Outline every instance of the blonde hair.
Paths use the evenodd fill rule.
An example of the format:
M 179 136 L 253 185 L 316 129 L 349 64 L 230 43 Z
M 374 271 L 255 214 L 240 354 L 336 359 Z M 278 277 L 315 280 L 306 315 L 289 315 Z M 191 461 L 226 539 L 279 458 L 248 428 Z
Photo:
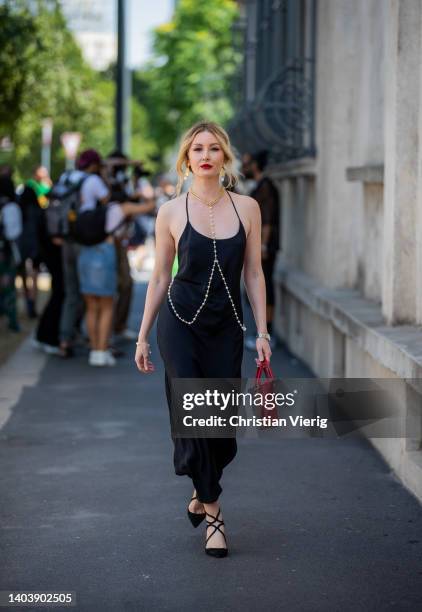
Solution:
M 226 131 L 217 123 L 210 121 L 199 121 L 186 131 L 182 137 L 175 166 L 178 177 L 178 181 L 176 189 L 176 196 L 180 195 L 181 190 L 184 180 L 184 175 L 187 168 L 188 156 L 188 151 L 193 141 L 197 134 L 206 131 L 210 132 L 215 136 L 223 151 L 225 159 L 224 163 L 226 175 L 228 179 L 227 187 L 235 186 L 238 180 L 238 175 L 234 167 L 236 159 L 230 143 L 229 137 Z

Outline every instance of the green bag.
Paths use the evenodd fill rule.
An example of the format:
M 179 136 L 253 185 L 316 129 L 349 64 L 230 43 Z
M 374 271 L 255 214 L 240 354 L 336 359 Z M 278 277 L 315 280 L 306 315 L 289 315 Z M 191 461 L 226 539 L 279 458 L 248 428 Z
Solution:
M 176 253 L 176 255 L 173 263 L 172 272 L 172 277 L 173 277 L 177 274 L 178 268 L 178 257 Z

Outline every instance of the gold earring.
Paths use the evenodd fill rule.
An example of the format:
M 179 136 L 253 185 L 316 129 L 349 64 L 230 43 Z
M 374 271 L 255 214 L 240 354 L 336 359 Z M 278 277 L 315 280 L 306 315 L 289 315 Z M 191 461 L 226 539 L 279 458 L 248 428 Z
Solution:
M 190 173 L 190 169 L 188 164 L 184 175 L 184 180 L 185 182 L 188 178 Z
M 226 174 L 224 167 L 223 165 L 222 168 L 220 170 L 219 177 L 221 182 L 223 182 Z

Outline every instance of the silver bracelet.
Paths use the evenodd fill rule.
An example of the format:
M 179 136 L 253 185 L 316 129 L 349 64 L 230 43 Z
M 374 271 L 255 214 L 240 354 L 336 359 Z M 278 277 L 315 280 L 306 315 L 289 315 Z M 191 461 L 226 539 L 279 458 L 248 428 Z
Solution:
M 257 338 L 266 338 L 269 342 L 271 338 L 269 333 L 266 333 L 261 332 L 257 333 Z

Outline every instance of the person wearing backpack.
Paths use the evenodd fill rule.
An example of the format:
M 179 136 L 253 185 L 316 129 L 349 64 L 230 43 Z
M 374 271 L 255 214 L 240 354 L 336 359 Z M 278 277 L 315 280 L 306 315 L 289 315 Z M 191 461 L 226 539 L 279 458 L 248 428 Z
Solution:
M 22 231 L 22 218 L 21 211 L 16 201 L 14 185 L 11 176 L 1 174 L 0 179 L 0 313 L 6 315 L 8 319 L 8 329 L 16 333 L 20 331 L 17 314 L 15 280 L 16 274 L 16 269 L 20 262 L 20 254 L 16 242 Z
M 61 357 L 68 358 L 74 356 L 74 350 L 73 346 L 80 321 L 81 321 L 84 313 L 84 301 L 80 292 L 77 265 L 80 247 L 71 234 L 69 219 L 73 214 L 77 214 L 80 204 L 80 194 L 82 186 L 88 175 L 80 170 L 67 170 L 62 174 L 52 190 L 50 198 L 50 206 L 47 211 L 51 210 L 50 214 L 49 233 L 61 237 L 63 241 L 62 246 L 62 262 L 64 282 L 64 298 L 60 321 L 60 345 Z
M 82 152 L 78 158 L 77 167 L 88 175 L 82 185 L 80 193 L 80 205 L 73 233 L 76 241 L 81 243 L 77 264 L 80 289 L 85 301 L 87 327 L 90 343 L 89 364 L 93 366 L 113 366 L 116 362 L 109 348 L 113 316 L 114 297 L 117 291 L 117 261 L 114 240 L 114 235 L 123 225 L 128 217 L 144 213 L 151 206 L 127 202 L 119 203 L 110 203 L 110 189 L 99 172 L 104 164 L 98 152 L 92 148 Z

